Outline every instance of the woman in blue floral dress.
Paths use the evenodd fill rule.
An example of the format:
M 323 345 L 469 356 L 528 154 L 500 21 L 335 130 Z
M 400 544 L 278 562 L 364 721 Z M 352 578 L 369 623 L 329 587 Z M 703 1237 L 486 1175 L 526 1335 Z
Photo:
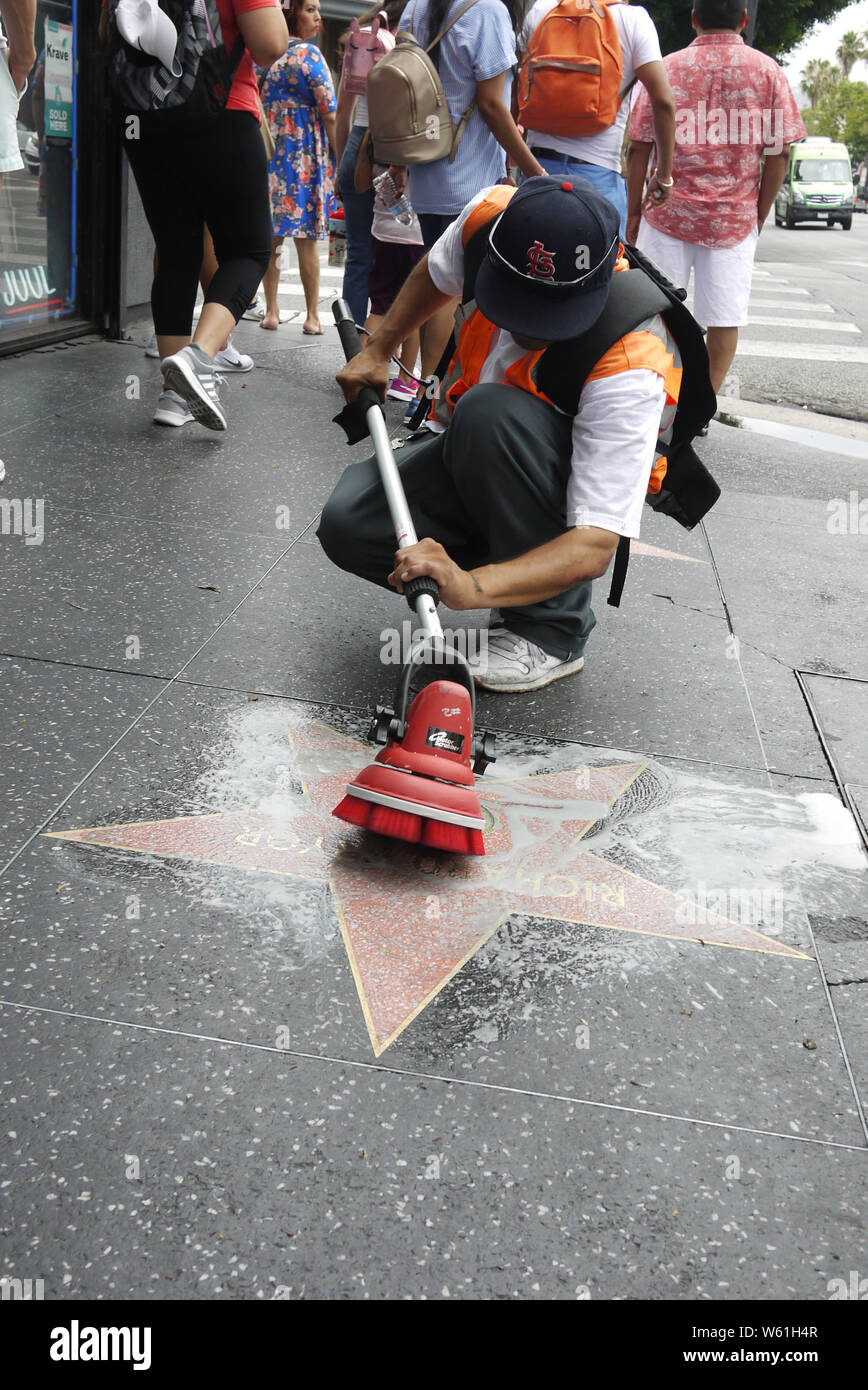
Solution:
M 284 10 L 291 41 L 286 54 L 268 70 L 261 91 L 263 106 L 276 149 L 268 169 L 269 189 L 274 238 L 272 260 L 263 282 L 267 309 L 260 326 L 275 330 L 280 322 L 278 294 L 281 246 L 286 235 L 294 238 L 306 304 L 305 334 L 322 334 L 318 311 L 319 285 L 319 251 L 317 243 L 325 239 L 334 184 L 332 153 L 334 148 L 336 99 L 331 75 L 322 53 L 311 40 L 321 29 L 319 0 L 287 0 Z

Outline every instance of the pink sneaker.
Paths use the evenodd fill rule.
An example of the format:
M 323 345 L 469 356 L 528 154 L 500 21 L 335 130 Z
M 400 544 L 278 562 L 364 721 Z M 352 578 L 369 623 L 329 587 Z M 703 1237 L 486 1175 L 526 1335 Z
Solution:
M 387 397 L 396 400 L 407 403 L 415 399 L 416 395 L 416 388 L 414 385 L 404 382 L 398 375 L 391 380 L 386 393 Z

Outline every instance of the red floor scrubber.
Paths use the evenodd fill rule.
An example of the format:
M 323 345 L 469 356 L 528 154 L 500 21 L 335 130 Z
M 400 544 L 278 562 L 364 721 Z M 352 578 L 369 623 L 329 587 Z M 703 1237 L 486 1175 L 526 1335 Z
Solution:
M 440 595 L 435 579 L 422 576 L 407 583 L 403 590 L 420 626 L 398 680 L 394 707 L 378 706 L 367 737 L 385 747 L 347 787 L 347 793 L 333 812 L 336 817 L 380 834 L 431 848 L 462 854 L 484 855 L 483 833 L 484 817 L 474 784 L 474 773 L 481 775 L 494 758 L 494 740 L 491 734 L 474 735 L 475 686 L 465 658 L 446 643 L 436 609 Z M 376 391 L 366 386 L 348 411 L 363 420 L 371 437 L 399 549 L 416 544 L 417 539 Z M 360 350 L 359 334 L 346 301 L 337 300 L 332 307 L 342 345 L 348 360 Z M 414 680 L 423 682 L 417 694 L 411 691 Z

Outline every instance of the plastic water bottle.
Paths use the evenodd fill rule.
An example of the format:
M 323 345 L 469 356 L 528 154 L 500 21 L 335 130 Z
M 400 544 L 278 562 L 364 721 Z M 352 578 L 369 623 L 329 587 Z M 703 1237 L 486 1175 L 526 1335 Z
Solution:
M 385 204 L 389 214 L 404 227 L 412 224 L 414 215 L 412 207 L 406 196 L 399 194 L 390 173 L 386 172 L 373 180 L 373 186 L 380 201 Z

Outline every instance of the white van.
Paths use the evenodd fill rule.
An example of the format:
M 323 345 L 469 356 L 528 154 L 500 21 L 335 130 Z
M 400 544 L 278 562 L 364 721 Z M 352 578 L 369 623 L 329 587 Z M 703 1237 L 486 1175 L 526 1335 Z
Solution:
M 846 230 L 850 230 L 854 205 L 854 192 L 851 163 L 846 146 L 822 137 L 809 137 L 790 146 L 790 157 L 786 176 L 775 201 L 775 223 L 790 228 L 803 221 L 825 221 L 831 228 L 837 221 Z

